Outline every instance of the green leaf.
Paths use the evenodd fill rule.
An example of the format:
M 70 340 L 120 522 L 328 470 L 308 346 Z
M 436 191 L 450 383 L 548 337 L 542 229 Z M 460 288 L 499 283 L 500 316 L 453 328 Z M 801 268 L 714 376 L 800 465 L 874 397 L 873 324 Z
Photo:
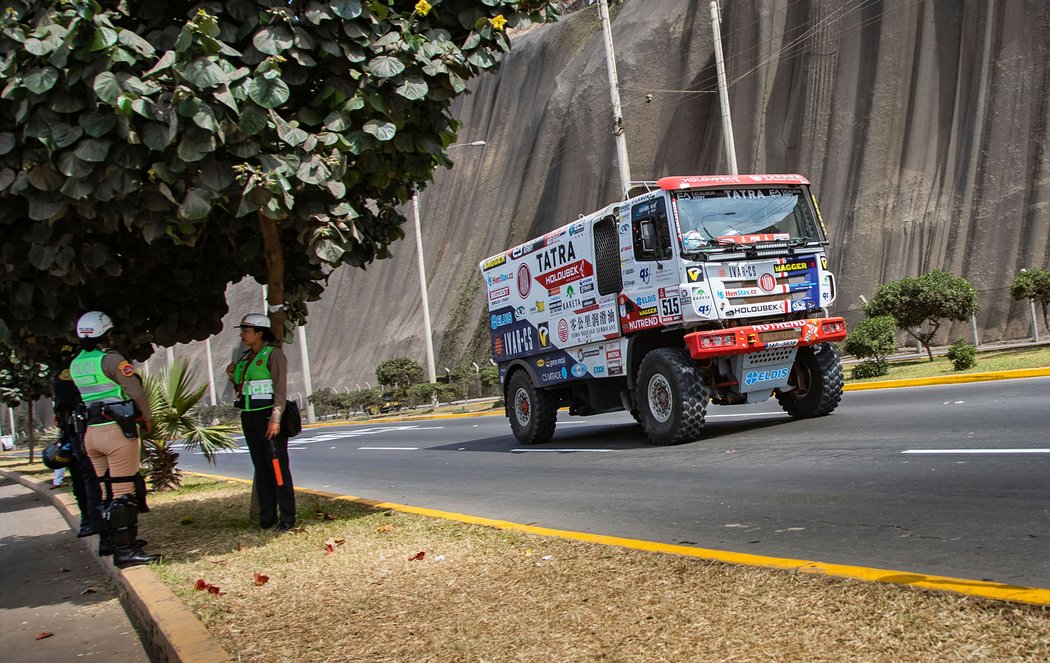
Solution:
M 30 183 L 37 189 L 43 191 L 51 191 L 58 190 L 63 185 L 63 179 L 48 162 L 34 167 L 27 173 L 27 177 Z
M 59 156 L 58 163 L 59 171 L 68 177 L 73 178 L 83 178 L 89 175 L 94 169 L 94 164 L 81 160 L 72 152 L 65 152 Z
M 44 245 L 33 243 L 30 247 L 27 257 L 29 264 L 38 270 L 44 271 L 49 269 L 52 266 L 59 247 L 50 244 Z
M 219 132 L 219 126 L 211 109 L 207 106 L 202 105 L 192 119 L 195 124 L 203 129 L 213 132 Z
M 389 78 L 404 72 L 405 66 L 398 58 L 389 56 L 381 56 L 370 61 L 366 68 L 368 72 L 377 77 L 382 78 Z
M 294 40 L 292 32 L 285 26 L 281 25 L 270 25 L 258 31 L 253 38 L 253 44 L 258 51 L 267 55 L 276 55 L 292 47 Z
M 256 75 L 249 83 L 247 89 L 249 97 L 258 105 L 268 109 L 276 108 L 287 101 L 290 95 L 289 86 L 280 78 L 268 80 Z
M 335 15 L 346 20 L 351 20 L 359 17 L 362 13 L 362 4 L 360 0 L 335 0 L 329 3 L 329 8 Z
M 64 195 L 75 200 L 86 200 L 95 190 L 95 184 L 88 180 L 72 178 L 67 178 L 60 191 Z
M 117 118 L 112 115 L 105 115 L 98 113 L 90 113 L 80 116 L 78 123 L 89 136 L 96 138 L 102 137 L 112 131 L 116 124 Z
M 94 139 L 85 139 L 80 142 L 74 152 L 75 156 L 84 161 L 91 163 L 98 163 L 105 160 L 110 150 L 110 143 Z
M 118 42 L 145 57 L 152 57 L 156 52 L 151 44 L 133 31 L 125 28 L 118 31 Z
M 207 192 L 195 188 L 188 191 L 183 201 L 178 210 L 178 219 L 193 221 L 205 218 L 211 212 L 212 206 L 208 199 Z
M 281 118 L 278 114 L 271 110 L 270 116 L 275 125 L 277 133 L 280 139 L 291 146 L 296 147 L 305 141 L 309 135 L 306 132 L 292 125 Z
M 9 132 L 0 133 L 0 156 L 8 153 L 16 146 L 16 140 L 14 134 Z
M 23 83 L 27 89 L 36 94 L 43 94 L 52 88 L 58 80 L 59 72 L 56 68 L 50 66 L 46 66 L 39 69 L 34 70 L 24 78 Z
M 182 73 L 186 80 L 187 80 L 199 89 L 208 89 L 226 81 L 226 77 L 222 69 L 213 61 L 205 57 L 201 57 L 196 59 L 187 65 Z
M 64 148 L 76 142 L 83 135 L 84 131 L 81 127 L 73 127 L 64 123 L 59 123 L 52 126 L 50 132 L 52 138 L 55 144 L 55 148 Z
M 387 141 L 393 139 L 396 134 L 396 127 L 393 123 L 385 121 L 372 119 L 365 123 L 363 130 L 381 141 Z
M 256 105 L 249 105 L 240 116 L 239 130 L 247 136 L 253 136 L 266 127 L 268 122 L 268 114 Z
M 96 94 L 101 101 L 115 107 L 119 96 L 124 92 L 115 74 L 108 71 L 103 71 L 96 76 L 93 83 L 93 88 Z
M 316 256 L 323 261 L 330 264 L 335 264 L 339 262 L 343 256 L 344 252 L 342 248 L 330 240 L 321 240 L 315 247 L 314 251 Z
M 397 93 L 403 97 L 412 101 L 425 98 L 429 91 L 429 87 L 425 81 L 416 77 L 409 77 L 396 88 Z
M 145 77 L 149 77 L 169 68 L 175 62 L 176 56 L 175 51 L 167 50 L 161 57 L 155 65 L 142 76 Z
M 331 171 L 319 155 L 313 155 L 308 159 L 303 161 L 297 171 L 296 175 L 303 183 L 314 185 L 319 185 L 327 180 L 331 175 Z
M 214 151 L 215 147 L 214 136 L 201 130 L 185 132 L 177 149 L 177 153 L 180 159 L 187 162 L 193 162 L 198 161 Z
M 64 202 L 38 196 L 29 198 L 28 207 L 29 218 L 36 221 L 47 221 L 59 217 L 66 209 L 68 205 Z
M 92 51 L 99 51 L 114 45 L 118 42 L 118 37 L 117 33 L 114 29 L 107 27 L 99 27 L 95 32 L 89 50 Z
M 36 38 L 29 38 L 24 42 L 23 46 L 26 51 L 35 56 L 40 57 L 50 54 L 57 46 L 54 42 L 49 41 L 42 41 Z

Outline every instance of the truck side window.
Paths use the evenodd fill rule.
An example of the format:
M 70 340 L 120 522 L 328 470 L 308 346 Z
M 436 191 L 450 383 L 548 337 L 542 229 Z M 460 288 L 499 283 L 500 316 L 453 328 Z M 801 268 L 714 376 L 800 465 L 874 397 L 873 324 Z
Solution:
M 595 249 L 598 293 L 602 295 L 613 293 L 619 293 L 622 289 L 622 278 L 619 254 L 619 240 L 614 217 L 608 216 L 595 223 L 593 229 Z
M 664 201 L 661 197 L 633 206 L 631 212 L 635 260 L 642 261 L 665 260 L 672 258 L 671 241 Z

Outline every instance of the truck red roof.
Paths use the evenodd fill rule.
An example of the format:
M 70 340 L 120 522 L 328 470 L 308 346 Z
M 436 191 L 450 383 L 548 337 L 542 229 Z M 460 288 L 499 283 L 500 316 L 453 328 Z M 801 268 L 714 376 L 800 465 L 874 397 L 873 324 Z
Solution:
M 752 174 L 750 175 L 720 175 L 698 176 L 672 176 L 659 179 L 658 184 L 662 190 L 678 190 L 694 188 L 706 188 L 724 186 L 751 185 L 810 185 L 809 179 L 797 174 Z

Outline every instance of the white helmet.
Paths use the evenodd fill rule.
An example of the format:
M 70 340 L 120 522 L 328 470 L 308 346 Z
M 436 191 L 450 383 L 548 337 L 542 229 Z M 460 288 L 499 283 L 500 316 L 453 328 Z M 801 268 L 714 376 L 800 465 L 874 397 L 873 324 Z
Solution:
M 252 314 L 248 314 L 243 317 L 238 327 L 243 328 L 248 327 L 252 328 L 267 329 L 271 329 L 271 321 L 266 315 L 253 313 Z
M 100 338 L 110 331 L 114 328 L 113 322 L 108 315 L 100 311 L 91 311 L 82 315 L 78 320 L 76 328 L 78 338 L 87 338 L 91 339 Z

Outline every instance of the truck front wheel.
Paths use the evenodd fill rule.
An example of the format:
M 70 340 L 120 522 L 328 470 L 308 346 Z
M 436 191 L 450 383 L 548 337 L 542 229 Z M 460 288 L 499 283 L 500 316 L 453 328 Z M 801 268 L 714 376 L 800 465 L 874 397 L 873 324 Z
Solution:
M 776 397 L 782 408 L 793 417 L 801 419 L 827 415 L 836 409 L 842 397 L 843 391 L 843 374 L 838 355 L 830 344 L 820 344 L 815 346 L 799 348 L 789 381 L 794 388 L 790 391 L 776 390 Z
M 684 349 L 668 348 L 658 348 L 646 354 L 640 365 L 636 387 L 636 398 L 639 408 L 640 421 L 651 443 L 658 445 L 675 445 L 695 440 L 700 437 L 711 392 L 701 372 Z
M 525 370 L 516 370 L 509 380 L 507 392 L 507 401 L 511 426 L 514 435 L 522 445 L 545 443 L 551 439 L 555 430 L 557 415 L 557 400 L 549 393 L 536 387 Z

